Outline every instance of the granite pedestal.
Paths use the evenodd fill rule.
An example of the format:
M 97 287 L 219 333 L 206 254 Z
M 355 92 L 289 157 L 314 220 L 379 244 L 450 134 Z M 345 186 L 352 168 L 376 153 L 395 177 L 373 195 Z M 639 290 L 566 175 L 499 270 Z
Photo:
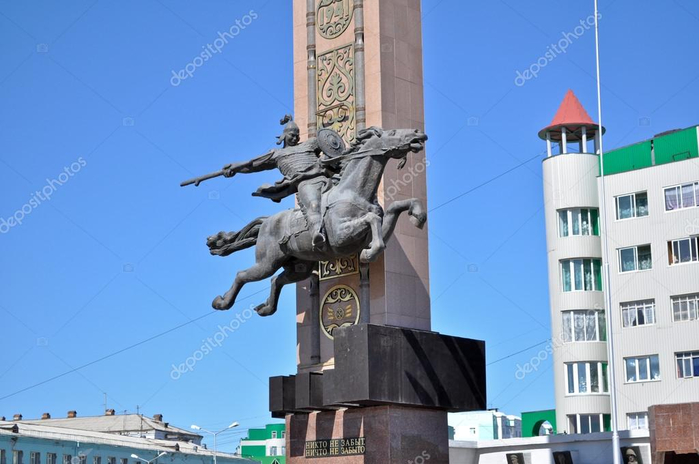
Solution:
M 303 414 L 291 414 L 286 417 L 287 437 L 287 463 L 292 464 L 308 463 L 319 464 L 400 464 L 413 463 L 448 464 L 448 436 L 447 413 L 443 411 L 396 406 L 378 406 L 361 408 Z M 361 438 L 359 447 L 351 439 Z M 364 454 L 351 455 L 354 452 Z M 347 441 L 332 441 L 334 439 Z
M 285 417 L 287 425 L 287 459 L 289 463 L 313 462 L 390 464 L 395 463 L 448 463 L 448 437 L 447 412 L 486 409 L 485 344 L 481 341 L 443 335 L 434 332 L 367 324 L 337 329 L 334 341 L 335 368 L 320 372 L 270 378 L 270 410 L 275 418 Z

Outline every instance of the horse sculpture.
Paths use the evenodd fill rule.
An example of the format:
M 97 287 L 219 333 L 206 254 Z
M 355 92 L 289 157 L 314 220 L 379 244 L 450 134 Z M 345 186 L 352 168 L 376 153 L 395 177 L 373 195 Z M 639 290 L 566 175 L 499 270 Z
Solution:
M 257 218 L 238 232 L 221 232 L 208 238 L 207 243 L 212 255 L 226 256 L 243 249 L 256 245 L 256 262 L 254 266 L 238 272 L 232 285 L 225 294 L 214 299 L 212 306 L 219 310 L 228 310 L 233 306 L 240 291 L 245 284 L 271 277 L 282 267 L 284 271 L 272 278 L 270 295 L 266 302 L 257 306 L 256 311 L 260 316 L 269 316 L 276 312 L 279 298 L 284 285 L 301 281 L 310 277 L 317 262 L 360 253 L 360 261 L 366 263 L 374 261 L 383 251 L 396 226 L 399 215 L 407 210 L 412 224 L 421 229 L 426 221 L 426 212 L 422 203 L 417 199 L 394 201 L 384 210 L 376 201 L 377 189 L 389 159 L 399 159 L 401 168 L 408 154 L 421 152 L 428 137 L 422 132 L 408 129 L 386 130 L 372 126 L 359 132 L 355 142 L 344 152 L 339 182 L 322 195 L 321 210 L 324 231 L 328 241 L 320 248 L 315 247 L 302 212 L 298 209 L 283 211 L 272 216 Z

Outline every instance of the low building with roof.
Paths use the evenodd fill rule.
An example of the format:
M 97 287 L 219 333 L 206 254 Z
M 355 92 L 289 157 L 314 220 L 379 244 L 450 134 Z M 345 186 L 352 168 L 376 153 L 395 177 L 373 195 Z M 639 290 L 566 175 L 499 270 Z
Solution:
M 197 445 L 201 444 L 202 436 L 191 431 L 175 427 L 164 421 L 162 414 L 156 414 L 151 418 L 138 414 L 128 414 L 116 415 L 114 409 L 108 409 L 103 416 L 93 416 L 79 417 L 76 411 L 69 411 L 65 418 L 53 418 L 46 412 L 41 419 L 25 420 L 19 418 L 18 422 L 29 424 L 37 424 L 59 428 L 66 428 L 143 438 L 191 442 Z
M 50 419 L 46 413 L 43 420 L 23 420 L 22 415 L 15 415 L 11 421 L 0 419 L 0 464 L 145 464 L 211 464 L 215 461 L 221 464 L 237 464 L 256 462 L 228 453 L 214 452 L 201 445 L 202 436 L 169 425 L 164 422 L 135 415 L 87 417 L 78 419 L 72 411 L 67 419 Z M 106 420 L 100 417 L 111 418 Z
M 454 430 L 454 435 L 449 439 L 471 441 L 505 439 L 522 437 L 522 422 L 521 418 L 517 416 L 504 414 L 496 409 L 483 411 L 474 411 L 455 413 L 450 413 L 448 418 L 449 424 Z
M 462 441 L 449 441 L 449 464 L 492 464 L 517 463 L 546 464 L 570 463 L 579 464 L 604 464 L 611 463 L 612 447 L 612 432 L 580 434 L 571 435 L 563 434 L 496 440 Z M 637 463 L 651 464 L 651 444 L 649 430 L 620 431 L 620 447 L 627 452 L 630 448 L 637 457 Z

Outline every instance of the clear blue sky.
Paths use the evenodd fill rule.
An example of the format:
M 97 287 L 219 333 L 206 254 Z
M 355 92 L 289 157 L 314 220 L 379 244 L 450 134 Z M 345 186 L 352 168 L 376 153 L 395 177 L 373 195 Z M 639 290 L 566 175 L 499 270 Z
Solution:
M 209 257 L 203 240 L 214 231 L 237 229 L 254 217 L 274 212 L 279 206 L 248 196 L 259 184 L 277 179 L 277 173 L 214 180 L 196 189 L 179 189 L 180 180 L 217 169 L 228 162 L 261 154 L 273 145 L 280 117 L 293 108 L 291 1 L 75 0 L 70 2 L 1 0 L 0 17 L 0 218 L 7 218 L 27 204 L 24 220 L 0 235 L 0 328 L 0 415 L 35 417 L 46 411 L 60 417 L 73 408 L 81 415 L 102 414 L 105 391 L 110 409 L 162 413 L 171 424 L 223 427 L 235 418 L 242 429 L 267 423 L 267 378 L 295 370 L 295 322 L 293 288 L 285 290 L 279 314 L 265 319 L 254 316 L 177 380 L 171 378 L 172 365 L 182 363 L 240 311 L 264 298 L 267 282 L 246 286 L 237 306 L 230 313 L 215 313 L 65 376 L 19 393 L 14 393 L 210 313 L 210 299 L 228 287 L 235 271 L 252 263 L 251 251 L 225 259 Z M 514 79 L 592 13 L 592 0 L 490 1 L 424 0 L 423 4 L 426 113 L 430 167 L 428 171 L 429 205 L 435 207 L 490 180 L 542 152 L 537 131 L 549 123 L 567 89 L 572 88 L 596 120 L 593 33 L 586 30 L 532 79 L 517 87 Z M 489 363 L 549 339 L 550 327 L 540 159 L 535 159 L 433 212 L 429 217 L 433 326 L 436 331 L 487 340 Z M 655 1 L 602 0 L 604 106 L 608 148 L 640 141 L 664 130 L 699 124 L 698 5 L 691 0 Z M 522 381 L 515 378 L 517 367 L 535 356 L 543 344 L 488 367 L 489 406 L 513 413 L 554 407 L 550 358 Z M 179 86 L 171 86 L 170 77 L 252 9 L 258 18 Z M 58 177 L 50 200 L 29 204 L 36 192 Z M 238 436 L 230 435 L 226 447 L 232 450 Z

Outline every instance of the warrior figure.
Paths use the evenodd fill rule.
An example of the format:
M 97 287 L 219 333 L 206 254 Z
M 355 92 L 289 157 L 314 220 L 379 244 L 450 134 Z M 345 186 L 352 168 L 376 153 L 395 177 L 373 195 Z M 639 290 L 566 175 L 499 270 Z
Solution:
M 276 202 L 290 195 L 297 193 L 298 202 L 308 224 L 308 229 L 312 234 L 313 246 L 319 248 L 326 242 L 322 229 L 322 221 L 320 206 L 322 192 L 330 185 L 329 179 L 332 174 L 329 170 L 333 164 L 326 159 L 319 159 L 322 153 L 316 138 L 311 138 L 300 144 L 300 130 L 291 115 L 286 115 L 280 122 L 284 127 L 283 132 L 278 138 L 277 145 L 282 145 L 282 148 L 274 149 L 259 157 L 245 162 L 233 163 L 224 166 L 222 174 L 226 177 L 232 177 L 238 173 L 253 173 L 277 168 L 285 177 L 273 185 L 266 184 L 260 187 L 253 195 L 271 199 Z

